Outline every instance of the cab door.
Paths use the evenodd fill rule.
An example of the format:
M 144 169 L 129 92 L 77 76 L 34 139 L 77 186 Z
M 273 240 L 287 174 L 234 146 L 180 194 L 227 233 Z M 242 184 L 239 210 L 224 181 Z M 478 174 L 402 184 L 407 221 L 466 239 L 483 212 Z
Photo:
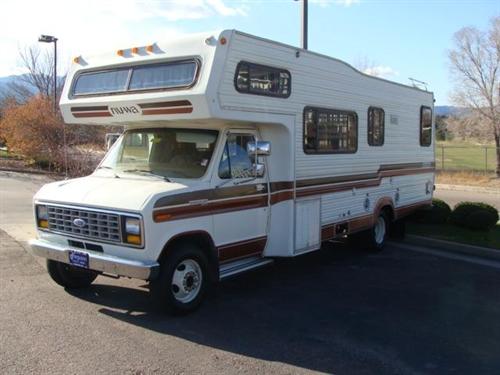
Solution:
M 220 263 L 262 254 L 267 240 L 267 233 L 269 209 L 269 195 L 267 171 L 261 176 L 257 176 L 256 165 L 264 163 L 263 157 L 257 158 L 253 155 L 249 155 L 247 151 L 247 144 L 257 140 L 257 133 L 249 130 L 234 130 L 226 133 L 224 146 L 214 174 L 214 198 L 217 204 L 214 208 L 214 240 L 218 249 Z

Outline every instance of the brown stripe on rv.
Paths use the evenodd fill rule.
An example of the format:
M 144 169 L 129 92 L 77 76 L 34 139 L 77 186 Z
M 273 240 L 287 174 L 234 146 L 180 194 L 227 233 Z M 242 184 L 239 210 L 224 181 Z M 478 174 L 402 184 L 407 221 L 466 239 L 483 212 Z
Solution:
M 80 113 L 73 113 L 73 116 L 76 118 L 97 117 L 110 117 L 112 116 L 111 113 L 107 112 L 82 112 Z
M 191 102 L 187 100 L 180 100 L 176 101 L 161 102 L 151 103 L 146 103 L 138 104 L 139 106 L 140 107 L 144 109 L 155 108 L 175 107 L 180 106 L 192 106 Z
M 325 241 L 336 238 L 345 234 L 345 233 L 337 233 L 337 228 L 347 225 L 347 235 L 350 234 L 362 231 L 372 227 L 377 213 L 375 214 L 366 215 L 349 220 L 331 224 L 323 225 L 321 231 L 321 240 Z M 394 209 L 395 218 L 398 219 L 408 215 L 414 212 L 420 208 L 429 206 L 431 204 L 431 200 L 421 202 L 400 207 Z
M 71 107 L 71 111 L 74 112 L 79 112 L 98 111 L 106 111 L 108 110 L 108 106 L 89 106 L 87 107 Z
M 265 246 L 267 242 L 267 236 L 257 238 L 233 243 L 224 245 L 218 247 L 218 253 L 219 261 L 223 262 L 256 255 L 261 255 L 264 250 Z
M 142 112 L 143 115 L 150 115 L 169 114 L 190 113 L 193 111 L 193 107 L 184 107 L 182 108 L 177 108 L 157 109 L 144 109 Z
M 154 212 L 153 217 L 156 222 L 175 220 L 183 218 L 201 216 L 218 213 L 235 211 L 267 206 L 267 184 L 252 184 L 231 187 L 219 188 L 177 194 L 161 198 L 155 203 L 154 208 L 163 208 Z M 434 163 L 413 163 L 407 164 L 382 165 L 378 173 L 372 173 L 359 175 L 339 176 L 317 179 L 300 180 L 296 183 L 303 188 L 295 192 L 297 197 L 326 194 L 334 192 L 366 187 L 379 186 L 383 177 L 407 175 L 430 172 L 434 171 Z M 270 182 L 270 201 L 272 205 L 281 202 L 294 199 L 293 182 L 289 181 Z M 257 185 L 263 185 L 264 189 L 260 191 L 256 190 Z
M 192 201 L 197 201 L 205 199 L 210 201 L 230 198 L 234 198 L 253 195 L 262 195 L 267 193 L 267 185 L 263 183 L 264 189 L 260 191 L 257 191 L 257 184 L 252 184 L 250 185 L 243 185 L 210 189 L 184 193 L 168 196 L 161 198 L 155 203 L 154 208 L 160 208 L 168 206 L 180 205 L 189 203 Z
M 382 165 L 377 173 L 373 173 L 354 175 L 301 180 L 297 181 L 297 187 L 302 189 L 296 192 L 296 197 L 301 197 L 331 193 L 348 190 L 355 188 L 359 189 L 364 188 L 378 186 L 380 185 L 383 177 L 388 177 L 408 175 L 434 172 L 434 163 L 408 163 L 402 164 Z
M 159 210 L 153 212 L 153 220 L 156 222 L 160 222 L 184 219 L 209 215 L 219 214 L 256 208 L 265 207 L 268 205 L 267 195 L 263 195 L 259 196 L 249 197 L 238 199 L 224 200 L 183 206 L 167 208 Z

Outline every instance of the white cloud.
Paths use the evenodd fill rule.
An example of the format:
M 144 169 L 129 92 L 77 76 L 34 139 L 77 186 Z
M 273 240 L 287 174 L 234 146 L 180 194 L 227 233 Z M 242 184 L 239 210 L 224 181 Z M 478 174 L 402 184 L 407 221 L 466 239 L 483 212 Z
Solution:
M 70 0 L 0 0 L 0 14 L 12 16 L 2 18 L 0 25 L 0 48 L 2 55 L 0 62 L 0 76 L 22 73 L 22 67 L 19 63 L 19 50 L 27 46 L 37 44 L 37 39 L 40 34 L 56 35 L 59 39 L 58 48 L 62 70 L 73 56 L 135 45 L 142 45 L 183 34 L 186 30 L 174 21 L 202 19 L 215 16 L 226 17 L 247 15 L 247 6 L 241 3 L 227 5 L 223 0 L 82 0 L 78 1 Z M 40 49 L 52 49 L 51 45 L 40 44 Z
M 380 66 L 375 66 L 364 69 L 363 72 L 366 74 L 374 76 L 379 77 L 387 78 L 400 75 L 399 74 L 399 72 L 398 72 L 391 67 L 389 66 L 378 65 Z
M 332 4 L 339 5 L 346 7 L 348 7 L 355 4 L 359 4 L 361 0 L 310 0 L 311 3 L 317 5 L 321 7 L 326 7 Z

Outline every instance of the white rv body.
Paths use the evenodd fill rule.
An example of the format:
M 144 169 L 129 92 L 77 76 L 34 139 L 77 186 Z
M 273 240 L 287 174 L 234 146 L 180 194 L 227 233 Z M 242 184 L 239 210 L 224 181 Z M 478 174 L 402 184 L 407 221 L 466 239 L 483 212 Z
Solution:
M 229 29 L 219 33 L 198 34 L 169 41 L 94 57 L 81 56 L 72 64 L 60 102 L 61 111 L 67 124 L 123 125 L 128 129 L 165 128 L 212 129 L 218 132 L 216 145 L 205 174 L 199 178 L 174 178 L 169 182 L 146 176 L 122 176 L 115 178 L 105 170 L 97 170 L 92 176 L 45 185 L 35 196 L 35 204 L 98 212 L 103 211 L 140 217 L 142 229 L 142 247 L 131 247 L 121 243 L 111 243 L 65 231 L 38 228 L 38 239 L 31 242 L 35 253 L 68 264 L 68 251 L 78 250 L 89 254 L 91 269 L 119 275 L 151 279 L 156 276 L 162 256 L 174 239 L 193 239 L 210 247 L 216 273 L 222 276 L 236 273 L 258 265 L 272 257 L 289 257 L 319 249 L 322 242 L 373 228 L 381 211 L 386 211 L 392 222 L 400 219 L 419 207 L 430 205 L 434 181 L 434 141 L 432 136 L 429 145 L 421 146 L 421 108 L 433 109 L 433 93 L 366 75 L 340 60 Z M 74 96 L 75 83 L 79 75 L 90 72 L 181 60 L 195 60 L 198 64 L 193 83 L 184 88 Z M 305 153 L 305 118 L 308 108 L 320 117 L 323 110 L 346 111 L 350 120 L 357 119 L 356 147 L 348 153 Z M 265 175 L 259 178 L 223 180 L 217 173 L 228 134 L 253 134 L 256 139 L 271 142 L 271 155 L 259 158 L 265 165 Z M 241 92 L 236 89 L 236 70 L 241 62 L 280 69 L 289 73 L 288 92 L 280 97 Z M 370 147 L 367 140 L 368 112 L 371 107 L 382 109 L 385 115 L 383 145 Z M 102 250 L 98 254 L 86 248 L 87 243 L 99 245 Z M 72 249 L 71 244 L 82 242 L 85 248 Z

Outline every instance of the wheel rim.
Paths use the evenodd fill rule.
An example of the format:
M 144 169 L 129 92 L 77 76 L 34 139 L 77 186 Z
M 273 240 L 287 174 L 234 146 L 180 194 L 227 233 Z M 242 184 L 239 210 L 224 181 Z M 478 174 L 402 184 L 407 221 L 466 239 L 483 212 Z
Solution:
M 197 297 L 201 288 L 202 280 L 202 271 L 198 262 L 192 259 L 185 259 L 177 265 L 174 271 L 171 284 L 171 289 L 175 299 L 180 302 L 185 303 L 189 303 Z
M 385 236 L 386 232 L 386 224 L 385 220 L 383 216 L 379 216 L 376 223 L 374 228 L 375 242 L 379 245 L 383 243 L 384 241 Z

